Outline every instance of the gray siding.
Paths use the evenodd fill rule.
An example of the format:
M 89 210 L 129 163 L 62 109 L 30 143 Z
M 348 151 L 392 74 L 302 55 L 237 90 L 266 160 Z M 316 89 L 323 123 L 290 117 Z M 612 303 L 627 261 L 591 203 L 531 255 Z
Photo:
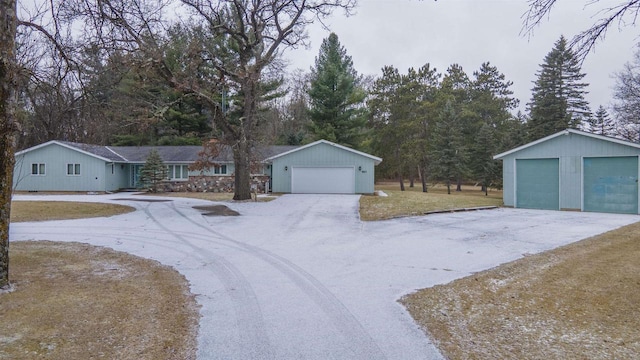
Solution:
M 567 135 L 561 135 L 549 140 L 507 155 L 503 159 L 503 184 L 504 188 L 503 197 L 505 206 L 514 206 L 516 201 L 515 196 L 515 180 L 517 175 L 515 171 L 515 159 L 536 159 L 559 158 L 560 184 L 560 208 L 581 210 L 582 206 L 582 157 L 629 156 L 636 156 L 640 153 L 640 149 L 612 142 L 572 133 Z
M 272 166 L 272 188 L 274 192 L 285 193 L 291 193 L 291 169 L 293 166 L 316 167 L 335 167 L 346 166 L 355 168 L 355 193 L 368 194 L 374 192 L 374 160 L 364 156 L 324 143 L 319 144 L 290 153 L 274 159 Z
M 106 191 L 105 161 L 64 147 L 56 144 L 52 144 L 44 147 L 39 148 L 16 157 L 16 164 L 14 170 L 14 189 L 20 191 Z M 31 175 L 31 167 L 32 163 L 46 164 L 45 175 Z M 67 164 L 80 164 L 80 175 L 67 175 Z

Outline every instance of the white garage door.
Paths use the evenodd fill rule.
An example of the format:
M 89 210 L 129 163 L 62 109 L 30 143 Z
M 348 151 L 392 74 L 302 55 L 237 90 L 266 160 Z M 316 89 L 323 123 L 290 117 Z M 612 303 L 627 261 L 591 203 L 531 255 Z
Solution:
M 291 193 L 318 193 L 341 194 L 351 194 L 355 193 L 355 169 L 352 167 L 293 167 L 291 177 Z

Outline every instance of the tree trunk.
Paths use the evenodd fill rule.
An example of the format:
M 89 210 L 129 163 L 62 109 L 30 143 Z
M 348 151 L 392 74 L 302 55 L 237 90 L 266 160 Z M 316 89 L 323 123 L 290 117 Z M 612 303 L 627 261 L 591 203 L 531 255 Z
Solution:
M 403 176 L 400 174 L 399 176 L 398 174 L 398 179 L 400 186 L 401 191 L 405 191 L 404 180 Z
M 451 182 L 448 178 L 446 182 L 447 188 L 447 193 L 450 194 L 451 194 L 451 189 L 450 191 L 451 186 Z
M 251 200 L 251 179 L 250 175 L 251 169 L 251 154 L 252 144 L 251 137 L 254 132 L 254 126 L 257 121 L 257 111 L 259 74 L 254 74 L 254 78 L 249 75 L 243 79 L 241 87 L 244 98 L 244 105 L 243 113 L 237 133 L 233 141 L 235 173 L 234 186 L 234 200 Z
M 409 187 L 412 188 L 414 188 L 415 177 L 412 173 L 412 175 L 410 175 L 410 183 Z
M 457 179 L 457 183 L 456 190 L 458 192 L 462 191 L 461 187 L 462 183 L 462 179 L 460 177 Z
M 11 199 L 13 180 L 15 145 L 14 133 L 15 133 L 16 76 L 15 53 L 16 19 L 16 0 L 0 0 L 0 155 L 0 260 L 0 288 L 6 287 L 9 283 L 9 235 Z
M 428 192 L 426 178 L 425 169 L 421 167 L 418 168 L 422 186 L 422 192 Z
M 250 162 L 251 156 L 250 152 L 251 148 L 249 142 L 245 139 L 239 141 L 233 146 L 234 152 L 235 178 L 234 181 L 234 200 L 251 200 L 250 171 Z

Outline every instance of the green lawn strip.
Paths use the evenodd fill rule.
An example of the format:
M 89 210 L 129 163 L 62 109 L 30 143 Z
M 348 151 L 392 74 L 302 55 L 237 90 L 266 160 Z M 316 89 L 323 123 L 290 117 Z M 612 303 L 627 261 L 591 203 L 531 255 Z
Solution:
M 387 219 L 405 216 L 423 215 L 428 213 L 458 209 L 465 209 L 492 206 L 499 206 L 503 204 L 501 191 L 492 190 L 487 197 L 478 187 L 464 187 L 462 192 L 453 191 L 449 195 L 443 186 L 430 187 L 426 193 L 421 191 L 421 187 L 410 188 L 407 186 L 405 191 L 400 191 L 397 184 L 378 185 L 375 189 L 383 191 L 389 196 L 362 196 L 360 200 L 360 213 L 361 219 L 366 221 Z

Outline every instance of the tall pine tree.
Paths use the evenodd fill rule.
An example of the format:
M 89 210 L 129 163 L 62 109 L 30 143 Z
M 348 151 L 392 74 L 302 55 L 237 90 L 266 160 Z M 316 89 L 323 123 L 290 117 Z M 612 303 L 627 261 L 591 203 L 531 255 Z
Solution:
M 365 93 L 359 83 L 360 78 L 354 68 L 351 57 L 347 55 L 346 51 L 340 43 L 336 34 L 331 33 L 329 37 L 323 40 L 318 57 L 316 57 L 315 68 L 311 68 L 311 79 L 309 92 L 310 102 L 310 116 L 312 121 L 311 130 L 316 139 L 324 139 L 356 148 L 359 147 L 363 128 L 366 122 L 365 109 L 363 105 L 365 97 Z
M 509 131 L 510 122 L 514 121 L 510 111 L 516 108 L 518 104 L 518 100 L 512 97 L 513 93 L 510 89 L 512 82 L 507 80 L 504 74 L 500 73 L 498 69 L 487 62 L 482 64 L 479 70 L 473 73 L 474 77 L 471 86 L 471 100 L 467 108 L 468 115 L 473 118 L 467 129 L 467 144 L 469 152 L 468 164 L 473 180 L 482 183 L 482 190 L 487 194 L 489 185 L 494 184 L 501 178 L 501 168 L 492 156 L 500 152 L 499 140 L 510 136 Z
M 568 128 L 578 128 L 583 120 L 590 116 L 589 104 L 584 98 L 588 84 L 581 81 L 585 75 L 581 70 L 579 60 L 568 46 L 566 40 L 562 35 L 559 40 L 554 44 L 554 48 L 545 56 L 544 63 L 540 65 L 540 69 L 537 73 L 537 79 L 534 86 L 532 98 L 529 104 L 530 118 L 528 125 L 528 135 L 530 142 Z

